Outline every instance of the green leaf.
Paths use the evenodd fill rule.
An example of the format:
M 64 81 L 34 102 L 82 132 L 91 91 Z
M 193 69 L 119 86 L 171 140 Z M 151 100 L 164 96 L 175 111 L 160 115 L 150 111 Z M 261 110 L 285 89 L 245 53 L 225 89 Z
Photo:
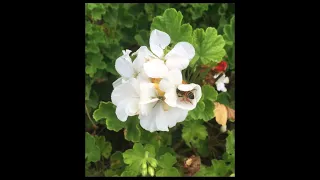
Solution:
M 172 154 L 168 153 L 163 154 L 165 155 L 160 156 L 158 163 L 160 167 L 164 168 L 168 168 L 171 167 L 177 162 L 176 157 L 175 158 Z
M 131 28 L 133 25 L 133 21 L 134 17 L 132 15 L 128 14 L 128 11 L 123 8 L 119 8 L 118 11 L 118 23 L 126 27 Z
M 98 146 L 97 146 L 95 142 L 95 138 L 92 136 L 87 132 L 85 134 L 86 138 L 85 136 L 85 159 L 86 157 L 89 162 L 96 162 L 100 160 L 100 150 Z
M 173 155 L 174 156 L 176 156 L 176 154 L 174 150 L 172 150 L 174 149 L 170 147 L 160 146 L 158 151 L 157 154 L 156 158 L 157 156 L 157 158 L 165 154 L 165 153 L 169 153 Z
M 216 159 L 212 160 L 212 162 L 213 171 L 211 171 L 211 173 L 206 174 L 209 175 L 210 175 L 214 177 L 222 177 L 226 176 L 227 173 L 229 169 L 224 160 L 219 160 Z
M 195 146 L 197 150 L 202 157 L 207 157 L 209 156 L 208 143 L 208 138 L 204 139 L 206 140 L 200 140 L 198 144 L 195 144 Z
M 235 41 L 235 17 L 233 16 L 230 21 L 230 24 L 226 25 L 225 25 L 223 30 L 224 34 L 223 36 L 225 40 L 227 45 L 231 45 L 232 46 Z
M 85 28 L 86 34 L 91 35 L 92 35 L 93 31 L 92 30 L 92 24 L 88 21 L 86 21 L 86 25 Z
M 95 136 L 96 145 L 99 147 L 100 151 L 102 156 L 107 159 L 109 157 L 111 153 L 112 147 L 110 142 L 106 141 L 104 136 Z
M 234 130 L 230 131 L 228 131 L 228 137 L 226 139 L 226 152 L 229 154 L 234 154 L 235 151 L 234 150 L 235 143 L 234 134 Z
M 182 137 L 183 139 L 190 148 L 190 143 L 195 144 L 199 143 L 200 140 L 205 140 L 208 135 L 207 129 L 206 128 L 202 123 L 201 121 L 186 121 L 184 125 L 182 131 Z
M 130 170 L 130 174 L 133 173 L 135 173 L 136 175 L 140 174 L 141 167 L 142 163 L 147 161 L 148 158 L 154 158 L 155 156 L 155 150 L 153 146 L 149 144 L 144 147 L 143 146 L 141 143 L 135 143 L 132 149 L 127 150 L 123 153 L 123 157 L 124 163 L 130 165 L 126 167 L 125 172 Z M 146 155 L 146 154 L 148 154 L 147 158 Z M 124 174 L 128 175 L 127 174 L 128 172 Z
M 118 132 L 120 130 L 125 127 L 125 123 L 119 120 L 116 115 L 115 112 L 116 109 L 114 105 L 110 102 L 100 102 L 99 108 L 95 110 L 93 114 L 93 118 L 97 121 L 104 119 L 106 120 L 106 124 L 108 129 L 111 130 Z
M 201 89 L 202 89 L 202 93 L 204 97 L 204 100 L 215 101 L 217 99 L 218 93 L 212 86 L 208 85 L 203 85 Z
M 86 74 L 88 74 L 92 79 L 94 76 L 94 75 L 97 71 L 97 70 L 94 66 L 88 65 L 87 65 L 85 69 Z
M 173 176 L 180 176 L 180 174 L 178 170 L 172 166 L 177 162 L 176 157 L 169 153 L 165 153 L 164 155 L 160 156 L 159 160 L 158 161 L 158 165 L 163 169 L 161 169 L 156 172 L 156 176 L 158 177 Z
M 137 42 L 139 46 L 149 46 L 149 38 L 150 34 L 149 32 L 145 30 L 140 30 L 142 31 L 138 31 L 140 32 L 134 36 L 134 37 Z
M 192 3 L 191 6 L 193 8 L 188 8 L 187 11 L 191 13 L 192 16 L 192 20 L 195 20 L 201 17 L 202 17 L 203 13 L 208 10 L 208 4 L 202 3 Z
M 110 160 L 110 167 L 113 169 L 115 169 L 123 167 L 124 165 L 123 157 L 122 152 L 118 151 L 117 151 L 115 153 L 111 155 Z
M 129 170 L 125 171 L 120 175 L 123 177 L 134 177 L 138 175 L 137 172 Z
M 229 96 L 228 92 L 222 92 L 218 94 L 217 101 L 218 102 L 221 104 L 223 104 L 229 106 L 230 104 L 230 94 Z
M 179 177 L 180 175 L 180 174 L 177 168 L 173 167 L 172 167 L 165 169 L 161 169 L 156 172 L 156 177 Z
M 217 34 L 217 30 L 215 28 L 209 27 L 208 27 L 205 32 L 203 29 L 198 29 L 194 30 L 193 35 L 193 45 L 195 49 L 196 53 L 195 58 L 191 61 L 196 61 L 200 60 L 202 64 L 208 64 L 212 62 L 220 62 L 227 52 L 224 50 L 225 42 L 222 36 Z
M 189 116 L 193 119 L 195 120 L 200 119 L 201 119 L 201 117 L 205 108 L 205 104 L 201 99 L 197 104 L 196 108 L 188 112 L 188 116 Z
M 204 101 L 205 105 L 205 110 L 204 110 L 202 115 L 201 118 L 202 120 L 207 121 L 211 120 L 214 116 L 214 106 L 212 102 L 207 100 Z
M 130 118 L 129 116 L 126 122 L 125 137 L 126 140 L 134 142 L 138 142 L 140 141 L 141 133 L 140 127 L 139 120 L 137 116 L 131 116 Z
M 92 42 L 93 41 L 88 41 L 88 42 L 85 48 L 85 52 L 86 52 L 89 53 L 87 52 L 95 53 L 99 53 L 99 49 L 98 45 Z
M 165 11 L 162 16 L 158 16 L 154 18 L 152 23 L 151 26 L 151 30 L 152 30 L 156 29 L 167 33 L 170 37 L 173 44 L 183 41 L 190 42 L 192 42 L 192 28 L 190 24 L 185 24 L 181 25 L 181 24 L 183 17 L 181 11 L 177 12 L 174 8 L 170 8 L 166 10 Z

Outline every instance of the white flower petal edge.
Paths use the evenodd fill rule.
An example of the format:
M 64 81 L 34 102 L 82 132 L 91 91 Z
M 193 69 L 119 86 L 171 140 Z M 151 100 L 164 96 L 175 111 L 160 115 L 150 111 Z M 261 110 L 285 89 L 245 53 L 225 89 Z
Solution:
M 112 103 L 116 105 L 116 114 L 119 120 L 123 121 L 127 121 L 128 116 L 133 116 L 138 114 L 139 110 L 139 99 L 140 101 L 139 82 L 135 78 L 131 78 L 127 83 L 121 84 L 115 87 L 112 93 L 111 92 L 111 97 Z
M 195 55 L 195 51 L 194 47 L 189 43 L 187 42 L 178 42 L 171 51 L 167 53 L 165 57 L 166 61 L 166 64 L 169 70 L 173 69 L 177 69 L 182 70 L 186 68 L 189 64 L 189 63 Z
M 131 55 L 137 55 L 137 56 L 133 62 L 133 67 L 136 72 L 141 72 L 142 69 L 143 71 L 143 65 L 145 62 L 147 58 L 155 56 L 149 51 L 149 49 L 145 46 L 141 46 L 136 52 Z
M 200 99 L 202 95 L 201 87 L 199 85 L 192 83 L 190 84 L 182 84 L 178 86 L 178 89 L 181 91 L 186 91 L 184 92 L 191 91 L 193 93 L 194 97 L 194 99 L 187 99 L 187 100 L 183 97 L 178 97 L 177 102 L 177 107 L 182 109 L 189 110 L 193 110 L 196 106 Z
M 224 75 L 226 74 L 223 74 L 215 83 L 218 91 L 226 92 L 227 90 L 225 86 L 225 84 L 228 84 L 229 82 L 229 78 Z
M 163 104 L 161 103 L 157 103 L 148 116 L 143 116 L 141 115 L 139 116 L 140 122 L 141 127 L 148 131 L 152 132 L 157 131 L 169 131 L 168 127 L 169 128 L 173 127 L 177 124 L 175 123 L 182 122 L 187 116 L 188 112 L 189 111 L 178 108 L 170 108 L 166 112 L 163 108 Z
M 162 31 L 156 30 L 156 29 L 151 32 L 151 33 L 149 41 L 150 43 L 150 48 L 152 52 L 160 58 L 162 58 L 164 49 L 169 45 L 171 40 L 169 35 L 166 33 Z
M 123 77 L 126 78 L 131 78 L 133 76 L 134 72 L 132 61 L 129 55 L 132 52 L 129 50 L 123 50 L 123 55 L 116 59 L 115 66 L 116 71 Z

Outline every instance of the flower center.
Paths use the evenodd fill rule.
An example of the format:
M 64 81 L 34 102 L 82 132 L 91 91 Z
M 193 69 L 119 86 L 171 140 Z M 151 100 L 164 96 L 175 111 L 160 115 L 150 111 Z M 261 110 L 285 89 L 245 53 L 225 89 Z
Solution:
M 154 83 L 154 86 L 156 90 L 159 97 L 163 97 L 164 98 L 164 96 L 165 92 L 163 92 L 162 89 L 161 91 L 158 83 Z M 165 99 L 163 99 L 163 100 L 164 100 Z

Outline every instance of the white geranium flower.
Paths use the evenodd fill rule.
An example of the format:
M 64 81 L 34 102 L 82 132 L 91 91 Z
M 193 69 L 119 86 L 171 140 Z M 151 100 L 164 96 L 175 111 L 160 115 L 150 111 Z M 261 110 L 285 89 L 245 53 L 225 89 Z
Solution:
M 142 83 L 140 86 L 140 112 L 139 116 L 140 122 L 141 127 L 151 132 L 158 131 L 169 131 L 168 127 L 170 128 L 175 126 L 177 122 L 182 122 L 187 117 L 188 111 L 176 107 L 172 107 L 168 106 L 164 100 L 163 102 L 163 94 L 165 93 L 160 90 L 158 84 L 150 83 Z
M 111 97 L 112 103 L 116 105 L 116 116 L 117 116 L 119 120 L 123 121 L 123 122 L 127 120 L 128 116 L 133 116 L 138 114 L 140 109 L 139 107 L 140 95 L 140 89 L 139 87 L 140 83 L 137 79 L 133 78 L 131 78 L 126 82 L 128 83 L 123 83 L 116 86 L 111 94 Z
M 117 72 L 122 76 L 119 78 L 114 82 L 113 81 L 113 86 L 114 88 L 123 83 L 127 83 L 130 78 L 137 78 L 140 82 L 140 80 L 144 80 L 147 81 L 148 79 L 146 75 L 143 70 L 143 65 L 145 62 L 145 54 L 149 54 L 146 50 L 150 51 L 146 47 L 142 47 L 136 51 L 138 52 L 133 53 L 137 55 L 136 59 L 132 62 L 130 55 L 130 53 L 133 51 L 129 50 L 123 50 L 123 55 L 118 58 L 115 63 L 115 68 Z
M 164 56 L 164 49 L 169 45 L 171 40 L 169 35 L 166 33 L 155 29 L 151 33 L 149 41 L 150 43 L 150 48 L 153 53 L 147 60 L 144 66 L 144 70 L 149 77 L 154 78 L 163 78 L 167 74 L 169 70 L 176 69 L 182 70 L 186 68 L 191 60 L 195 55 L 195 49 L 190 43 L 186 42 L 180 42 L 175 45 L 173 49 Z
M 215 83 L 218 91 L 226 92 L 227 90 L 225 86 L 225 84 L 228 84 L 229 82 L 229 78 L 224 75 L 226 74 L 223 74 Z
M 189 84 L 182 84 L 182 75 L 180 70 L 176 69 L 169 71 L 169 73 L 161 80 L 159 85 L 160 89 L 161 90 L 165 92 L 164 97 L 165 97 L 165 101 L 168 105 L 172 107 L 176 107 L 187 110 L 191 110 L 195 108 L 202 95 L 201 88 L 199 85 L 193 83 Z

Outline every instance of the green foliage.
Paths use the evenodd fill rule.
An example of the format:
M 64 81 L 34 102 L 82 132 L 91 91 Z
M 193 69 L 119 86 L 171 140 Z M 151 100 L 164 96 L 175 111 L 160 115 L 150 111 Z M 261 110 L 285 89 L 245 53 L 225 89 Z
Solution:
M 100 160 L 100 148 L 96 145 L 95 138 L 88 133 L 85 133 L 85 158 L 86 158 L 88 162 L 98 162 L 96 161 Z
M 200 60 L 200 64 L 208 64 L 212 62 L 213 62 L 217 63 L 221 61 L 224 56 L 225 56 L 226 52 L 224 49 L 225 43 L 223 36 L 217 34 L 217 30 L 215 28 L 209 27 L 208 27 L 205 32 L 203 29 L 195 29 L 193 33 L 193 44 L 195 48 L 196 54 L 191 63 L 192 64 Z
M 88 162 L 96 162 L 100 160 L 101 158 L 101 156 L 107 159 L 110 155 L 112 148 L 112 146 L 110 142 L 106 141 L 104 136 L 93 136 L 86 132 L 85 135 L 85 158 L 86 158 Z
M 170 35 L 171 41 L 174 44 L 181 41 L 192 42 L 192 28 L 190 24 L 181 24 L 182 22 L 183 17 L 181 13 L 172 8 L 170 8 L 165 11 L 162 16 L 158 16 L 154 18 L 152 23 L 151 26 L 151 30 L 157 29 L 165 32 Z
M 200 140 L 205 140 L 205 139 L 208 135 L 208 133 L 205 126 L 203 125 L 201 121 L 189 121 L 184 123 L 184 126 L 182 130 L 182 137 L 184 141 L 185 141 L 188 146 L 191 146 L 191 144 L 198 144 Z
M 134 177 L 138 176 L 175 177 L 187 175 L 183 168 L 183 159 L 188 158 L 190 153 L 197 155 L 211 163 L 201 165 L 200 170 L 194 176 L 214 177 L 221 176 L 234 176 L 235 161 L 234 138 L 234 130 L 227 129 L 228 135 L 224 142 L 226 147 L 220 154 L 222 159 L 216 159 L 210 155 L 212 146 L 211 135 L 215 133 L 212 127 L 207 126 L 207 121 L 214 122 L 214 102 L 219 102 L 234 109 L 234 84 L 232 83 L 227 92 L 217 92 L 214 86 L 202 84 L 208 72 L 198 72 L 202 65 L 214 66 L 222 60 L 228 61 L 228 71 L 234 74 L 235 62 L 235 15 L 234 4 L 228 3 L 85 3 L 85 94 L 86 116 L 85 151 L 85 176 L 128 177 Z M 115 68 L 115 60 L 122 55 L 122 50 L 129 49 L 134 52 L 141 46 L 149 46 L 150 32 L 155 29 L 163 31 L 170 35 L 172 48 L 176 43 L 183 41 L 191 43 L 195 49 L 195 56 L 191 61 L 188 68 L 188 77 L 193 77 L 197 80 L 183 79 L 201 85 L 202 96 L 195 109 L 189 111 L 186 120 L 176 125 L 167 132 L 149 132 L 141 127 L 138 116 L 131 116 L 124 122 L 120 121 L 115 114 L 116 106 L 112 104 L 110 95 L 113 89 L 112 83 L 120 77 Z M 180 140 L 183 144 L 179 145 Z
M 156 172 L 156 176 L 159 177 L 167 177 L 167 176 L 171 177 L 175 177 L 180 176 L 180 174 L 177 168 L 173 167 L 172 166 L 177 162 L 175 157 L 169 153 L 167 153 L 163 155 L 159 158 L 159 166 L 162 168 Z

